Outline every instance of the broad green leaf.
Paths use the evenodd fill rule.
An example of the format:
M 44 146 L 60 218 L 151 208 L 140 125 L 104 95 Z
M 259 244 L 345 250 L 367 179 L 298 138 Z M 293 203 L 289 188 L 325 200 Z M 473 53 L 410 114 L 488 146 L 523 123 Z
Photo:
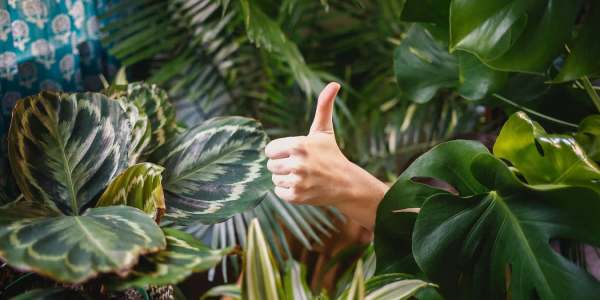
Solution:
M 253 219 L 249 227 L 244 264 L 243 299 L 254 300 L 268 300 L 285 299 L 283 292 L 283 288 L 280 277 L 279 270 L 272 255 L 259 223 L 257 219 Z
M 397 82 L 405 99 L 419 103 L 425 103 L 432 99 L 436 94 L 439 89 L 455 87 L 458 82 L 458 72 L 457 59 L 447 51 L 446 47 L 440 42 L 435 40 L 433 36 L 423 27 L 415 24 L 411 27 L 394 54 L 394 67 Z
M 131 272 L 128 278 L 116 280 L 114 287 L 118 289 L 135 288 L 145 288 L 149 286 L 159 286 L 179 283 L 193 273 L 205 271 L 217 265 L 222 259 L 225 256 L 232 252 L 233 248 L 215 249 L 211 249 L 189 234 L 175 229 L 167 228 L 163 228 L 167 244 L 166 249 L 160 251 L 152 254 L 141 257 L 140 262 Z
M 449 12 L 450 0 L 406 0 L 402 12 L 402 20 L 410 22 L 418 22 L 435 23 L 444 26 L 448 26 L 449 20 Z
M 89 209 L 80 216 L 63 215 L 51 202 L 30 201 L 23 199 L 0 207 L 0 257 L 14 268 L 25 271 L 32 271 L 49 277 L 59 282 L 74 283 L 81 283 L 101 273 L 113 272 L 122 275 L 127 274 L 132 266 L 137 263 L 139 255 L 160 250 L 166 246 L 164 235 L 156 223 L 141 211 L 135 208 L 124 206 L 115 206 Z
M 434 289 L 436 286 L 430 283 L 417 279 L 412 278 L 406 274 L 396 273 L 392 273 L 373 277 L 365 283 L 366 295 L 365 300 L 394 300 L 415 299 L 425 300 L 442 299 L 434 290 L 429 292 L 435 296 L 427 296 L 422 293 L 424 289 Z
M 413 224 L 417 215 L 413 212 L 407 211 L 406 209 L 421 207 L 426 200 L 433 195 L 441 193 L 449 193 L 443 189 L 443 183 L 450 184 L 460 195 L 474 195 L 484 192 L 485 188 L 474 178 L 470 171 L 470 162 L 477 154 L 489 152 L 484 146 L 477 142 L 459 141 L 453 141 L 440 144 L 418 158 L 405 170 L 386 194 L 379 205 L 377 212 L 374 243 L 377 263 L 377 274 L 381 274 L 394 272 L 415 273 L 419 270 L 414 264 L 410 249 Z M 435 188 L 430 185 L 436 183 L 441 187 Z M 437 182 L 430 181 L 436 177 Z
M 227 285 L 222 285 L 214 287 L 207 291 L 199 300 L 204 300 L 208 299 L 215 298 L 221 299 L 223 297 L 227 297 L 233 300 L 242 300 L 242 294 L 241 289 L 238 285 L 234 284 L 229 284 Z
M 510 73 L 493 70 L 483 64 L 473 55 L 469 53 L 460 51 L 454 53 L 458 56 L 459 76 L 458 91 L 460 95 L 470 100 L 479 100 L 491 93 L 499 91 L 504 85 Z
M 600 193 L 600 169 L 596 163 L 587 156 L 581 147 L 571 135 L 549 134 L 536 122 L 532 121 L 524 112 L 517 112 L 510 117 L 503 127 L 494 146 L 494 154 L 511 162 L 525 178 L 529 184 L 549 184 L 582 186 L 591 188 Z
M 600 53 L 600 39 L 598 39 L 598 30 L 600 27 L 600 2 L 596 1 L 589 1 L 590 9 L 586 14 L 586 18 L 581 27 L 576 38 L 573 43 L 570 53 L 559 73 L 554 80 L 560 82 L 574 80 L 584 76 L 595 75 L 600 74 L 600 61 L 597 54 Z
M 306 282 L 306 271 L 303 265 L 291 259 L 287 263 L 285 273 L 283 280 L 285 293 L 286 293 L 286 299 L 303 300 L 308 300 L 312 299 L 312 293 Z
M 75 291 L 64 288 L 49 288 L 47 289 L 36 289 L 28 291 L 15 297 L 11 298 L 11 300 L 66 300 L 87 299 L 91 298 L 86 297 Z
M 251 119 L 239 117 L 222 117 L 209 120 L 201 125 L 192 128 L 166 143 L 153 153 L 151 160 L 165 167 L 163 178 L 163 185 L 166 192 L 167 210 L 165 218 L 177 224 L 185 224 L 195 222 L 212 223 L 222 221 L 235 214 L 256 206 L 265 196 L 270 186 L 270 176 L 267 176 L 265 159 L 263 151 L 267 138 L 259 123 Z
M 534 0 L 527 1 L 517 0 L 492 0 L 488 1 L 468 0 L 456 0 L 451 2 L 450 9 L 450 46 L 452 50 L 462 50 L 473 53 L 487 65 L 500 70 L 542 74 L 547 70 L 551 63 L 563 50 L 563 45 L 569 40 L 581 1 Z
M 113 86 L 103 92 L 113 99 L 124 101 L 135 104 L 139 110 L 140 114 L 147 116 L 150 124 L 152 137 L 150 142 L 145 149 L 144 154 L 149 154 L 159 146 L 163 144 L 169 139 L 175 136 L 179 130 L 176 121 L 175 109 L 169 101 L 167 93 L 154 84 L 149 84 L 141 82 L 137 82 L 126 85 Z
M 165 204 L 164 195 L 161 182 L 161 174 L 165 168 L 149 163 L 141 163 L 130 167 L 115 178 L 101 196 L 96 205 L 96 207 L 119 205 L 125 205 L 134 207 L 143 211 L 155 220 L 159 221 L 165 209 Z
M 447 49 L 447 43 L 435 37 L 430 31 L 421 25 L 413 25 L 395 52 L 394 66 L 397 82 L 405 99 L 419 103 L 425 103 L 432 99 L 440 89 L 456 89 L 460 95 L 470 100 L 480 100 L 489 94 L 500 90 L 506 81 L 508 73 L 493 70 L 483 64 L 471 54 L 461 51 L 450 54 Z
M 589 157 L 597 162 L 600 162 L 600 115 L 593 115 L 586 118 L 580 123 L 578 131 L 575 136 L 577 143 L 585 149 L 586 153 Z
M 416 221 L 413 237 L 413 250 L 415 259 L 428 278 L 438 283 L 447 298 L 458 299 L 504 299 L 508 297 L 515 300 L 538 298 L 543 299 L 594 299 L 600 292 L 600 283 L 584 270 L 565 258 L 549 244 L 552 239 L 567 239 L 600 247 L 600 219 L 600 196 L 590 188 L 561 185 L 527 185 L 521 182 L 503 162 L 488 153 L 477 154 L 471 161 L 463 160 L 463 155 L 448 153 L 449 159 L 461 160 L 469 165 L 473 176 L 486 187 L 487 192 L 471 195 L 458 195 L 443 193 L 431 196 L 422 207 Z
M 111 180 L 127 166 L 127 155 L 129 148 L 130 129 L 126 112 L 119 102 L 110 100 L 104 95 L 95 93 L 67 94 L 47 92 L 42 93 L 18 101 L 14 110 L 9 136 L 9 158 L 16 181 L 25 198 L 30 201 L 53 202 L 64 213 L 77 215 L 84 206 L 89 204 L 107 185 Z

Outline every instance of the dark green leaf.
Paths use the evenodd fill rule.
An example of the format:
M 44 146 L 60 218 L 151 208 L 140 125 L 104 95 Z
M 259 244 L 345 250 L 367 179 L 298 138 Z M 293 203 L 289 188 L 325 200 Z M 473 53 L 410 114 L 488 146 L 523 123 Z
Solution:
M 123 275 L 127 274 L 132 266 L 137 263 L 139 255 L 157 251 L 166 246 L 164 235 L 154 221 L 138 209 L 125 206 L 115 206 L 89 209 L 81 216 L 67 216 L 58 211 L 51 202 L 30 201 L 23 199 L 0 207 L 0 257 L 11 266 L 19 270 L 32 271 L 52 278 L 57 281 L 71 283 L 81 283 L 101 273 L 114 272 Z
M 165 167 L 163 185 L 166 192 L 167 208 L 166 218 L 178 224 L 194 222 L 214 223 L 228 218 L 235 214 L 256 206 L 263 199 L 271 185 L 266 169 L 266 160 L 263 151 L 267 138 L 259 123 L 251 119 L 239 117 L 223 117 L 209 120 L 199 126 L 194 127 L 162 146 L 153 153 L 151 160 Z
M 458 49 L 473 53 L 487 65 L 499 70 L 542 74 L 547 70 L 551 63 L 563 50 L 563 46 L 570 37 L 579 6 L 579 1 L 533 0 L 529 1 L 515 0 L 492 0 L 488 1 L 468 0 L 456 0 L 451 2 L 450 21 L 451 32 L 450 45 L 453 50 Z
M 90 299 L 83 296 L 76 291 L 70 290 L 63 288 L 49 288 L 47 289 L 37 289 L 31 290 L 15 297 L 11 298 L 11 300 L 71 300 Z
M 161 167 L 150 163 L 141 163 L 130 167 L 115 178 L 101 196 L 95 207 L 100 207 L 118 205 L 125 205 L 134 207 L 143 211 L 155 220 L 160 221 L 160 217 L 164 213 L 165 205 L 164 195 L 161 182 L 161 174 L 165 169 Z
M 417 215 L 404 209 L 421 207 L 425 200 L 436 194 L 449 192 L 443 188 L 449 185 L 462 195 L 475 195 L 486 190 L 472 175 L 469 168 L 471 160 L 478 154 L 488 152 L 484 146 L 476 142 L 458 141 L 452 141 L 435 147 L 414 161 L 404 172 L 385 195 L 377 210 L 374 245 L 377 258 L 377 274 L 396 272 L 415 273 L 419 270 L 415 268 L 410 249 L 412 228 Z M 432 178 L 438 179 L 433 183 Z M 435 184 L 439 187 L 431 186 Z
M 530 184 L 572 185 L 591 188 L 600 193 L 600 168 L 587 155 L 571 135 L 548 134 L 537 122 L 533 121 L 523 112 L 519 112 L 512 115 L 502 128 L 494 146 L 494 154 L 500 158 L 506 159 L 512 163 Z
M 457 59 L 449 53 L 444 45 L 438 41 L 425 29 L 419 25 L 413 25 L 409 30 L 406 36 L 401 42 L 400 46 L 396 49 L 394 57 L 394 64 L 396 79 L 401 90 L 402 96 L 406 99 L 419 103 L 427 102 L 433 98 L 439 89 L 454 87 L 458 84 L 458 70 Z
M 560 72 L 554 80 L 557 81 L 568 81 L 577 79 L 583 76 L 597 75 L 600 71 L 600 59 L 598 59 L 598 53 L 600 53 L 600 39 L 598 39 L 600 24 L 600 2 L 596 1 L 588 1 L 590 8 L 586 15 L 585 20 L 572 46 L 571 51 Z
M 14 110 L 9 136 L 9 157 L 13 172 L 20 189 L 27 200 L 41 202 L 53 202 L 64 213 L 77 215 L 83 207 L 91 202 L 107 185 L 111 180 L 127 166 L 130 134 L 130 128 L 126 113 L 120 103 L 109 99 L 102 94 L 86 93 L 69 95 L 59 93 L 43 92 L 38 95 L 26 98 L 18 102 Z
M 579 126 L 579 130 L 575 136 L 577 143 L 585 149 L 586 153 L 589 157 L 597 162 L 600 162 L 600 115 L 593 115 L 586 118 L 581 122 Z
M 179 283 L 195 272 L 200 272 L 205 271 L 217 265 L 222 259 L 226 255 L 232 252 L 232 248 L 216 249 L 209 248 L 189 234 L 175 229 L 167 228 L 163 228 L 167 244 L 167 248 L 154 254 L 147 255 L 142 257 L 140 263 L 134 268 L 129 277 L 115 280 L 114 287 L 118 289 L 135 288 L 145 288 L 149 286 L 159 286 Z
M 483 153 L 474 157 L 469 164 L 473 175 L 489 191 L 473 195 L 455 195 L 448 193 L 433 195 L 423 205 L 416 221 L 413 238 L 413 248 L 415 259 L 428 278 L 439 284 L 447 297 L 462 299 L 505 299 L 509 297 L 515 300 L 536 298 L 543 299 L 593 299 L 600 291 L 600 283 L 584 270 L 560 255 L 550 244 L 551 239 L 570 239 L 600 247 L 600 238 L 596 233 L 600 231 L 600 196 L 589 188 L 560 185 L 548 185 L 530 186 L 521 182 L 503 162 L 489 154 Z M 449 159 L 461 160 L 464 155 L 448 154 Z
M 459 83 L 458 92 L 464 97 L 470 100 L 478 100 L 482 99 L 489 94 L 499 91 L 504 85 L 510 73 L 493 70 L 483 64 L 473 55 L 469 53 L 460 51 L 454 53 L 458 56 L 459 72 Z
M 439 25 L 448 26 L 449 20 L 449 14 L 450 0 L 407 0 L 404 5 L 402 13 L 402 20 L 410 22 L 423 22 L 441 24 Z

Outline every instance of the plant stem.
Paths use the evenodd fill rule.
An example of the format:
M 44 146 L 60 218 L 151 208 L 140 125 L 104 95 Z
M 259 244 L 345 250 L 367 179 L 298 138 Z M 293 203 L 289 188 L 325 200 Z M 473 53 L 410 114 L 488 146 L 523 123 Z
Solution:
M 594 103 L 599 112 L 600 110 L 600 97 L 596 92 L 593 85 L 587 76 L 583 76 L 582 79 L 583 85 L 586 91 Z
M 577 129 L 579 125 L 568 122 L 540 113 L 536 111 L 523 106 L 512 101 L 498 94 L 493 94 L 493 96 L 502 101 L 510 105 L 520 109 L 530 114 L 549 121 L 555 122 L 555 123 L 570 127 Z

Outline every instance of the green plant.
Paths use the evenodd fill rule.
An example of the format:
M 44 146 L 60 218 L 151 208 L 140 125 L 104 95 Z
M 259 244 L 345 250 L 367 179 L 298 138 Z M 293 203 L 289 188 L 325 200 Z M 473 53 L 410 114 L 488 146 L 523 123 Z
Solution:
M 226 295 L 238 299 L 329 299 L 326 290 L 314 296 L 306 284 L 306 274 L 303 266 L 297 262 L 292 260 L 288 261 L 282 278 L 279 268 L 271 253 L 264 235 L 257 220 L 252 220 L 247 237 L 248 243 L 244 258 L 244 272 L 242 287 L 234 285 L 228 285 L 215 287 L 204 295 L 202 299 Z M 362 266 L 362 260 L 359 260 L 353 273 L 352 279 L 349 285 L 336 299 L 419 299 L 440 299 L 433 285 L 405 274 L 388 274 L 365 279 Z
M 549 134 L 523 113 L 515 113 L 504 125 L 494 147 L 493 156 L 479 143 L 464 141 L 454 141 L 439 145 L 416 160 L 402 175 L 385 197 L 378 210 L 375 245 L 379 272 L 399 271 L 414 272 L 415 265 L 430 279 L 439 284 L 445 296 L 452 299 L 492 297 L 496 298 L 529 299 L 536 296 L 542 299 L 591 299 L 600 292 L 600 283 L 582 268 L 552 248 L 551 241 L 563 239 L 600 246 L 597 234 L 600 226 L 597 216 L 600 212 L 600 192 L 598 188 L 600 168 L 577 143 L 573 134 Z M 423 178 L 434 179 L 445 184 L 424 184 Z M 403 252 L 405 259 L 398 259 L 398 248 Z
M 22 196 L 0 207 L 0 257 L 10 266 L 18 270 L 34 272 L 61 283 L 80 284 L 102 275 L 104 285 L 117 289 L 173 284 L 185 279 L 190 273 L 206 270 L 216 265 L 232 248 L 213 250 L 205 246 L 186 233 L 156 224 L 162 219 L 162 224 L 179 226 L 192 222 L 218 222 L 257 205 L 264 197 L 269 187 L 262 149 L 268 138 L 255 120 L 238 117 L 224 117 L 212 119 L 194 127 L 182 129 L 175 122 L 175 114 L 164 92 L 152 84 L 134 83 L 110 88 L 103 93 L 84 93 L 70 94 L 45 92 L 20 100 L 14 109 L 8 140 L 9 159 L 14 177 Z

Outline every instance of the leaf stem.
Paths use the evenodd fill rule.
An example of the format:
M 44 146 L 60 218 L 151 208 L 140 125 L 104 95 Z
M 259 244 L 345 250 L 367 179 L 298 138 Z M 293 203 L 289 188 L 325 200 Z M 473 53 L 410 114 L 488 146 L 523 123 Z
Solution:
M 491 95 L 502 101 L 508 104 L 524 111 L 530 114 L 549 121 L 576 129 L 577 129 L 579 125 L 565 121 L 540 113 L 536 111 L 523 106 L 512 101 L 498 94 L 494 93 L 495 94 Z
M 586 91 L 594 103 L 599 112 L 600 110 L 600 97 L 595 90 L 594 87 L 591 82 L 587 76 L 583 76 L 581 79 L 584 87 Z

